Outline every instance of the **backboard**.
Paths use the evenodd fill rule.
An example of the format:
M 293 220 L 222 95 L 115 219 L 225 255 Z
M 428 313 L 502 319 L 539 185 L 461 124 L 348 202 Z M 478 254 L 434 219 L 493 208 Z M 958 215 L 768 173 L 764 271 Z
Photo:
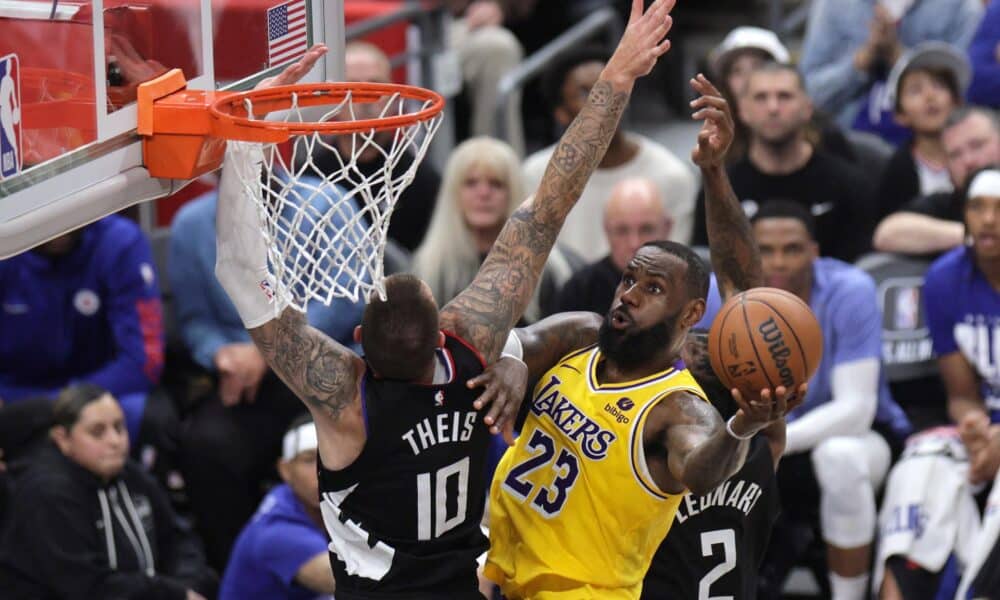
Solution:
M 302 81 L 340 81 L 343 73 L 344 0 L 0 0 L 0 258 L 5 258 L 130 205 L 171 194 L 190 182 L 151 178 L 143 165 L 141 143 L 137 133 L 136 86 L 174 67 L 183 70 L 190 89 L 245 90 L 291 63 L 313 43 L 325 42 L 331 50 Z

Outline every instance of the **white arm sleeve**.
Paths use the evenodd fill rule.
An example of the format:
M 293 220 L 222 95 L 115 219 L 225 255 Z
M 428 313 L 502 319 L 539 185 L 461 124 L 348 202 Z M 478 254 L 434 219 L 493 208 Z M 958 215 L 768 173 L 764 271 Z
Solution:
M 218 195 L 216 222 L 217 250 L 215 274 L 236 308 L 246 328 L 253 329 L 277 317 L 284 308 L 275 293 L 275 283 L 267 268 L 267 246 L 261 231 L 262 227 L 255 202 L 247 194 L 241 181 L 252 181 L 258 177 L 263 155 L 259 144 L 229 142 L 224 163 Z
M 786 455 L 810 450 L 820 442 L 833 436 L 858 435 L 870 429 L 877 410 L 879 383 L 880 361 L 876 358 L 867 358 L 837 365 L 832 371 L 832 400 L 808 412 L 787 426 Z

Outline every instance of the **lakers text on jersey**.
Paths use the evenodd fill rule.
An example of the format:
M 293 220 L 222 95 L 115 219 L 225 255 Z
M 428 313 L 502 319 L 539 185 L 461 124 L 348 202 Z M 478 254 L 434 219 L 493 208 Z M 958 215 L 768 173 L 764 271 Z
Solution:
M 490 492 L 490 526 L 491 548 L 485 574 L 498 583 L 508 598 L 562 599 L 613 598 L 637 598 L 652 555 L 669 528 L 683 496 L 663 493 L 655 484 L 647 468 L 643 446 L 643 429 L 651 408 L 674 392 L 685 391 L 704 397 L 703 392 L 682 363 L 639 380 L 624 383 L 600 384 L 596 374 L 601 352 L 593 346 L 565 357 L 537 384 L 525 424 L 515 446 L 506 452 L 497 470 Z

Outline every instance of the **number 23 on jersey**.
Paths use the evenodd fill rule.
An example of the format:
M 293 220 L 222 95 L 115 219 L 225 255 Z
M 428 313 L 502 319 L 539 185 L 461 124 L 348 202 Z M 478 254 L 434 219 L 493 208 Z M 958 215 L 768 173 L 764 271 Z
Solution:
M 530 506 L 545 518 L 552 518 L 560 513 L 580 473 L 579 460 L 573 452 L 557 443 L 551 436 L 539 429 L 535 429 L 526 445 L 532 456 L 513 467 L 503 482 L 503 486 L 506 491 L 525 502 L 530 502 Z M 544 475 L 531 476 L 532 473 L 547 466 L 552 472 L 547 485 L 540 485 Z

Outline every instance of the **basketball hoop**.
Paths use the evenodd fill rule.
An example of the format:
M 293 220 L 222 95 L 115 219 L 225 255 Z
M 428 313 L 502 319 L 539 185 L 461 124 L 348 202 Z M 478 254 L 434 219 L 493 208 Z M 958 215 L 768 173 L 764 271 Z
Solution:
M 152 177 L 189 179 L 220 167 L 226 142 L 261 145 L 264 159 L 260 167 L 238 168 L 244 194 L 254 200 L 268 249 L 269 268 L 276 281 L 278 301 L 304 312 L 310 299 L 328 304 L 337 296 L 357 301 L 376 293 L 385 298 L 383 260 L 390 218 L 400 194 L 411 182 L 441 121 L 444 99 L 433 91 L 406 85 L 363 83 L 326 83 L 283 86 L 237 93 L 208 93 L 177 88 L 179 72 L 167 74 L 139 88 L 139 133 L 144 135 L 144 159 Z M 335 166 L 324 171 L 313 160 L 320 153 L 333 159 Z M 384 163 L 373 173 L 366 174 L 358 164 L 374 159 Z M 399 166 L 408 153 L 412 158 L 408 166 Z

